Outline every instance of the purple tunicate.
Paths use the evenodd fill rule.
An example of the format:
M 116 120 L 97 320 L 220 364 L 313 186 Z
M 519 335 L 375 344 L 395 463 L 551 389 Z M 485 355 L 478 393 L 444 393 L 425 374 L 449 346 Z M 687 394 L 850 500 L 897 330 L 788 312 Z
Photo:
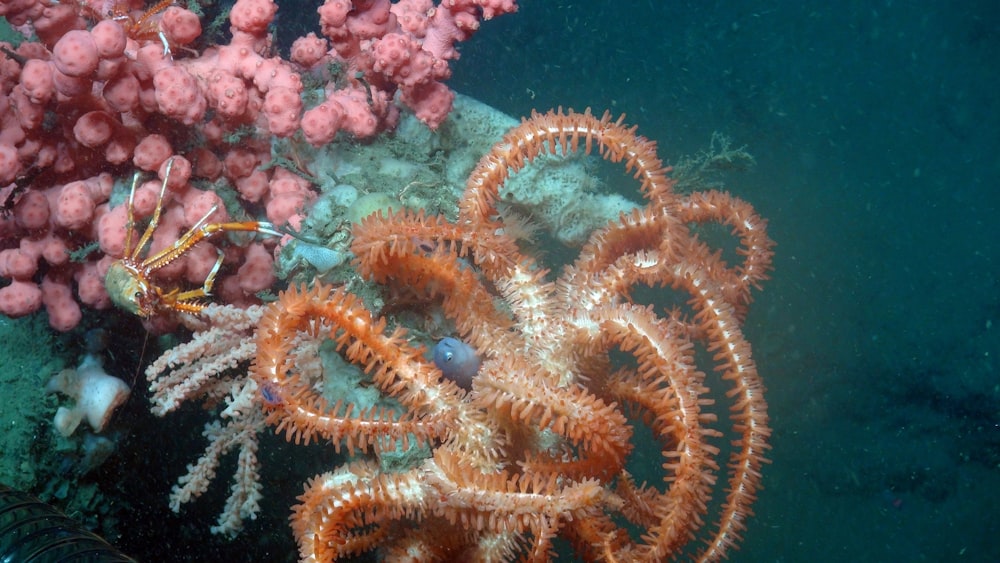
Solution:
M 463 341 L 450 337 L 445 337 L 436 344 L 433 350 L 433 359 L 435 364 L 442 372 L 445 377 L 453 381 L 460 387 L 467 390 L 471 389 L 473 377 L 477 374 L 480 366 L 480 360 L 472 347 Z

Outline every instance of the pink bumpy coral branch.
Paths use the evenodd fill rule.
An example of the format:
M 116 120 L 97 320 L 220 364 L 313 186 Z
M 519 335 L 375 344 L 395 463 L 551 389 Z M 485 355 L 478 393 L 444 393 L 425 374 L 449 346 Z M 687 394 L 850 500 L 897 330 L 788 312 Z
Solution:
M 270 160 L 270 138 L 297 135 L 316 146 L 332 141 L 339 131 L 365 138 L 395 125 L 401 102 L 433 129 L 450 112 L 453 94 L 442 82 L 450 76 L 449 61 L 458 57 L 455 44 L 470 37 L 482 20 L 517 10 L 513 0 L 402 0 L 328 1 L 317 10 L 324 39 L 311 33 L 295 42 L 288 60 L 275 56 L 269 29 L 279 7 L 273 0 L 237 0 L 230 13 L 231 42 L 223 45 L 202 46 L 202 24 L 195 12 L 161 3 L 145 12 L 137 0 L 52 3 L 41 0 L 19 0 L 0 4 L 0 13 L 12 26 L 39 40 L 0 44 L 0 264 L 0 313 L 20 317 L 46 306 L 53 326 L 64 331 L 76 325 L 82 315 L 77 300 L 97 309 L 110 306 L 101 281 L 110 261 L 119 257 L 124 233 L 124 210 L 108 205 L 115 175 L 130 176 L 132 167 L 162 175 L 165 161 L 174 155 L 175 168 L 163 213 L 181 233 L 205 201 L 217 195 L 193 189 L 190 180 L 224 181 L 236 189 L 244 206 L 260 206 L 274 225 L 297 222 L 314 195 L 307 182 L 281 169 L 261 170 L 260 165 Z M 313 107 L 304 106 L 304 76 L 327 82 L 321 102 Z M 226 301 L 238 302 L 248 297 L 238 280 L 222 278 L 218 288 Z M 180 262 L 168 275 L 199 283 L 197 266 L 186 270 Z M 241 264 L 244 250 L 227 250 L 227 263 Z M 151 188 L 139 189 L 136 202 L 148 201 Z M 200 253 L 207 257 L 217 253 L 209 246 Z

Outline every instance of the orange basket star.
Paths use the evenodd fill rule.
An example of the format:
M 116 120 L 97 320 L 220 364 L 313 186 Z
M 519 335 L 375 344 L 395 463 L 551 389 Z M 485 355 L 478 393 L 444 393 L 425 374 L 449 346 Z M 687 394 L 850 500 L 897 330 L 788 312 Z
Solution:
M 369 279 L 439 304 L 459 335 L 476 350 L 482 362 L 468 393 L 447 379 L 400 327 L 391 331 L 345 288 L 289 289 L 270 305 L 260 325 L 252 374 L 261 390 L 269 421 L 294 441 L 327 441 L 352 453 L 371 454 L 310 480 L 291 517 L 302 561 L 329 561 L 376 548 L 389 560 L 546 561 L 554 556 L 553 538 L 566 537 L 582 560 L 660 561 L 681 555 L 692 539 L 705 541 L 696 558 L 715 562 L 738 543 L 760 484 L 770 432 L 763 385 L 741 327 L 752 291 L 769 272 L 773 245 L 764 232 L 766 224 L 749 205 L 723 192 L 675 193 L 652 143 L 608 116 L 560 111 L 534 115 L 510 132 L 480 162 L 468 180 L 457 222 L 408 211 L 368 218 L 355 228 L 352 248 L 360 272 Z M 542 154 L 597 151 L 637 177 L 647 204 L 592 234 L 577 260 L 553 279 L 505 233 L 497 204 L 506 179 Z M 303 336 L 334 339 L 341 356 L 365 369 L 381 392 L 398 400 L 405 412 L 359 411 L 321 399 L 295 359 Z M 637 424 L 649 426 L 659 450 L 660 483 L 639 485 L 629 472 Z M 739 242 L 740 263 L 731 266 L 692 233 L 691 223 L 717 222 L 730 226 Z M 629 299 L 636 286 L 670 286 L 690 299 L 689 313 L 675 307 L 664 314 Z M 717 420 L 698 348 L 709 351 L 730 403 L 729 424 Z M 430 454 L 405 470 L 392 470 L 379 463 L 380 453 L 418 443 Z M 722 464 L 727 466 L 725 499 L 712 501 Z M 721 459 L 722 436 L 732 441 L 727 465 Z

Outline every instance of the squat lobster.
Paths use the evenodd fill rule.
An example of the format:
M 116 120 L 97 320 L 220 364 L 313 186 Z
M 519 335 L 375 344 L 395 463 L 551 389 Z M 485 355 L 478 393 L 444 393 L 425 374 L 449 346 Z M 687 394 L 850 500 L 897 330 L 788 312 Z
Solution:
M 235 231 L 254 232 L 277 236 L 283 236 L 271 223 L 255 221 L 216 223 L 206 223 L 209 217 L 217 210 L 218 206 L 214 206 L 172 245 L 145 258 L 140 257 L 158 225 L 162 209 L 163 200 L 173 162 L 172 158 L 167 164 L 156 205 L 148 225 L 136 244 L 132 245 L 134 221 L 133 205 L 135 192 L 139 177 L 138 173 L 134 176 L 127 204 L 126 234 L 123 257 L 111 264 L 105 277 L 105 286 L 112 302 L 120 308 L 144 318 L 168 311 L 199 313 L 206 305 L 198 300 L 209 296 L 223 261 L 222 252 L 200 288 L 184 291 L 177 288 L 166 290 L 155 284 L 150 277 L 155 271 L 168 265 L 186 253 L 199 242 L 217 233 Z

